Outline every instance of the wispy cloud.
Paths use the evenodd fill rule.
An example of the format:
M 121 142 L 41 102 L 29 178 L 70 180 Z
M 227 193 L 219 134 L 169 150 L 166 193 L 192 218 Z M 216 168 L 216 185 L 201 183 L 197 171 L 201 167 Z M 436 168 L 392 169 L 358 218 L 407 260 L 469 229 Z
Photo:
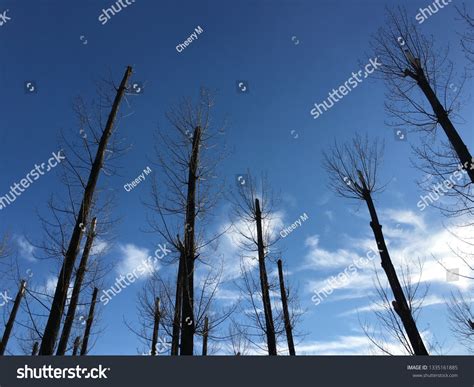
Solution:
M 37 261 L 34 255 L 36 248 L 28 242 L 26 238 L 22 235 L 15 237 L 15 240 L 18 246 L 20 256 L 31 262 Z
M 151 264 L 147 264 L 147 259 L 150 255 L 149 250 L 145 248 L 141 248 L 133 244 L 129 243 L 124 245 L 119 245 L 119 248 L 121 255 L 120 261 L 117 267 L 117 272 L 120 274 L 132 273 L 137 270 L 139 266 L 145 267 L 146 270 L 144 272 L 139 278 L 145 278 L 150 276 L 154 272 L 159 269 L 159 264 L 155 263 L 155 265 Z

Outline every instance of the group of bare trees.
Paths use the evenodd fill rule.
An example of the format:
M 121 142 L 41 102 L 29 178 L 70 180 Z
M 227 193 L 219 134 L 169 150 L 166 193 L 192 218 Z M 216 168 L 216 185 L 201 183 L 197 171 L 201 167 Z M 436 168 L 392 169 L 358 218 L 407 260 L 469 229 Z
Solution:
M 452 118 L 455 114 L 455 104 L 466 76 L 453 87 L 453 63 L 449 61 L 448 52 L 437 49 L 433 41 L 422 34 L 403 9 L 388 10 L 388 19 L 385 27 L 379 30 L 372 43 L 375 55 L 383 63 L 380 72 L 389 90 L 386 108 L 389 116 L 396 120 L 390 124 L 419 131 L 429 136 L 422 139 L 423 146 L 413 149 L 421 162 L 420 170 L 430 175 L 430 183 L 452 181 L 449 177 L 457 172 L 462 177 L 461 171 L 465 176 L 455 184 L 451 183 L 449 195 L 458 199 L 455 203 L 441 209 L 445 215 L 452 216 L 472 215 L 474 172 L 472 155 L 455 126 Z M 377 317 L 408 353 L 418 355 L 429 355 L 415 320 L 415 315 L 421 305 L 413 302 L 421 280 L 414 286 L 410 275 L 404 275 L 403 287 L 391 259 L 373 200 L 373 195 L 384 188 L 377 177 L 384 149 L 376 139 L 372 143 L 357 133 L 353 140 L 342 145 L 337 143 L 325 156 L 325 166 L 330 178 L 330 187 L 340 196 L 364 201 L 367 205 L 371 219 L 370 223 L 381 259 L 381 265 L 386 275 L 394 300 L 390 302 L 390 298 L 377 275 L 378 289 L 384 312 L 376 312 Z M 463 339 L 469 338 L 472 343 L 473 331 L 472 313 L 467 300 L 462 295 L 452 296 L 450 307 L 454 330 Z M 434 149 L 432 145 L 437 138 L 436 133 L 439 126 L 443 131 L 448 142 L 441 142 L 441 148 Z M 463 47 L 468 53 L 472 30 L 463 38 Z M 472 19 L 464 8 L 459 11 L 472 29 Z M 388 353 L 381 344 L 371 337 L 372 342 L 380 349 Z M 410 261 L 408 268 L 415 263 L 416 257 L 404 257 Z M 469 256 L 460 257 L 470 268 Z M 466 223 L 473 224 L 469 218 Z
M 139 338 L 148 354 L 195 355 L 199 343 L 203 357 L 218 350 L 221 343 L 227 344 L 232 355 L 243 355 L 259 349 L 272 356 L 284 353 L 296 356 L 295 341 L 302 335 L 295 330 L 303 313 L 299 305 L 297 293 L 284 275 L 282 255 L 277 248 L 276 216 L 275 199 L 266 179 L 256 180 L 251 175 L 230 194 L 233 211 L 229 228 L 213 232 L 211 227 L 217 205 L 227 189 L 217 178 L 217 166 L 225 153 L 220 140 L 225 126 L 216 127 L 212 119 L 213 94 L 203 88 L 197 103 L 187 98 L 167 114 L 169 128 L 157 130 L 155 153 L 156 171 L 149 198 L 143 204 L 148 212 L 148 230 L 171 247 L 171 252 L 160 263 L 169 275 L 152 268 L 137 301 L 138 326 L 126 320 L 126 325 Z M 27 318 L 19 323 L 27 333 L 18 337 L 27 353 L 43 355 L 88 354 L 96 313 L 97 296 L 106 270 L 95 247 L 115 221 L 110 216 L 111 199 L 99 185 L 100 176 L 114 174 L 112 162 L 124 150 L 116 134 L 121 104 L 126 97 L 132 69 L 128 66 L 120 83 L 111 93 L 100 93 L 95 111 L 90 111 L 81 99 L 74 106 L 79 120 L 81 138 L 79 146 L 63 139 L 66 157 L 61 176 L 64 198 L 52 197 L 48 204 L 48 215 L 40 217 L 44 232 L 44 241 L 36 245 L 43 254 L 39 259 L 53 259 L 59 270 L 53 296 L 18 277 L 19 288 L 11 308 L 0 345 L 0 356 L 5 353 L 22 303 Z M 455 201 L 440 209 L 444 215 L 462 217 L 473 214 L 474 159 L 455 125 L 457 102 L 468 73 L 464 74 L 453 93 L 454 64 L 449 61 L 448 53 L 436 48 L 433 40 L 423 35 L 403 10 L 388 10 L 388 21 L 373 39 L 372 44 L 375 55 L 383 64 L 379 72 L 388 87 L 387 113 L 395 120 L 388 124 L 411 128 L 422 133 L 422 146 L 414 149 L 419 161 L 416 167 L 435 180 L 444 181 L 457 170 L 464 171 L 464 177 L 451 187 L 449 194 Z M 409 270 L 414 257 L 406 257 L 410 264 L 400 273 L 392 261 L 374 200 L 384 187 L 379 178 L 383 149 L 381 142 L 356 134 L 352 140 L 344 143 L 336 142 L 324 155 L 324 166 L 329 176 L 329 186 L 339 196 L 364 202 L 367 206 L 371 226 L 389 289 L 385 289 L 377 272 L 378 293 L 383 309 L 375 314 L 383 326 L 410 355 L 428 355 L 428 348 L 417 324 L 420 278 L 415 285 Z M 242 297 L 226 309 L 216 307 L 216 301 L 227 266 L 217 252 L 221 236 L 226 232 L 235 232 L 239 244 L 241 277 L 237 283 Z M 449 308 L 454 333 L 473 346 L 474 319 L 468 296 L 460 293 L 452 296 Z M 462 39 L 462 46 L 471 61 L 473 53 L 473 20 L 465 6 L 458 11 L 469 29 Z M 4 275 L 9 249 L 9 241 L 6 237 L 0 243 L 0 274 Z M 456 250 L 456 255 L 473 271 L 472 255 Z M 78 310 L 88 309 L 84 330 L 77 323 Z M 366 333 L 378 349 L 390 353 L 379 340 L 366 329 Z M 443 140 L 438 140 L 437 129 L 443 129 Z M 242 318 L 233 317 L 240 310 Z M 107 119 L 101 118 L 105 108 Z M 471 247 L 473 241 L 463 240 Z

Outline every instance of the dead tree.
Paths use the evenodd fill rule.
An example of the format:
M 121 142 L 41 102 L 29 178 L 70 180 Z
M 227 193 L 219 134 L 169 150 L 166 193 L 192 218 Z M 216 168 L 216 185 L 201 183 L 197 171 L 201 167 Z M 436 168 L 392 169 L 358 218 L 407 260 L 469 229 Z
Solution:
M 138 328 L 125 320 L 126 326 L 137 336 L 144 345 L 144 350 L 139 353 L 148 354 L 152 353 L 148 349 L 153 342 L 157 342 L 157 354 L 172 353 L 172 336 L 175 329 L 175 314 L 176 310 L 174 296 L 174 286 L 173 279 L 161 277 L 160 272 L 156 271 L 151 274 L 137 298 L 137 314 L 139 318 Z M 195 315 L 196 335 L 204 337 L 207 331 L 208 340 L 224 340 L 217 334 L 211 334 L 233 313 L 233 308 L 213 311 L 213 301 L 220 283 L 220 273 L 208 272 L 204 278 L 199 275 L 200 282 L 196 284 Z M 159 320 L 163 333 L 155 339 L 154 335 L 156 324 L 156 301 L 159 297 L 160 301 Z M 206 328 L 206 317 L 210 313 L 213 317 L 213 321 L 209 321 Z
M 38 352 L 39 346 L 39 342 L 35 342 L 33 346 L 32 353 L 31 351 L 31 356 L 36 356 Z
M 204 321 L 203 338 L 202 352 L 202 356 L 207 356 L 207 347 L 208 341 L 209 325 L 209 321 L 207 316 L 206 316 Z
M 399 8 L 398 12 L 389 10 L 387 14 L 387 23 L 381 28 L 373 39 L 372 45 L 376 56 L 382 64 L 379 70 L 384 77 L 389 88 L 390 101 L 386 105 L 390 115 L 398 121 L 394 125 L 405 124 L 423 132 L 434 133 L 439 124 L 442 128 L 458 161 L 469 177 L 474 184 L 474 170 L 471 166 L 473 162 L 472 156 L 466 145 L 460 136 L 451 119 L 456 101 L 462 89 L 462 85 L 458 84 L 453 92 L 452 76 L 453 72 L 453 64 L 447 60 L 448 53 L 435 48 L 433 42 L 418 32 L 418 28 L 409 18 L 406 12 Z M 418 100 L 415 92 L 416 88 L 423 93 L 429 106 L 425 106 L 424 101 Z
M 294 343 L 293 338 L 292 328 L 289 311 L 288 307 L 287 294 L 285 287 L 283 275 L 282 261 L 280 258 L 277 262 L 278 266 L 279 281 L 282 306 L 283 312 L 285 329 L 286 333 L 289 350 L 289 354 L 293 356 L 296 355 Z
M 474 309 L 472 306 L 472 302 L 464 297 L 462 293 L 458 291 L 457 293 L 451 295 L 448 305 L 450 326 L 451 330 L 458 339 L 461 344 L 468 349 L 469 352 L 474 353 Z
M 254 303 L 253 288 L 255 284 L 251 275 L 249 268 L 241 265 L 242 272 L 244 279 L 244 292 L 248 295 L 256 313 L 254 322 L 257 327 L 261 328 L 264 333 L 269 355 L 277 355 L 277 347 L 275 323 L 270 295 L 270 289 L 265 260 L 268 259 L 271 247 L 277 242 L 278 238 L 271 229 L 272 223 L 272 215 L 273 199 L 267 191 L 265 179 L 262 179 L 262 190 L 260 194 L 260 198 L 257 197 L 257 190 L 254 182 L 248 172 L 245 184 L 240 187 L 233 199 L 234 205 L 234 213 L 235 223 L 243 226 L 237 226 L 236 230 L 240 237 L 241 241 L 241 247 L 243 250 L 257 255 L 261 301 L 263 308 L 264 324 L 261 323 L 258 309 Z
M 264 307 L 264 311 L 266 324 L 267 341 L 270 355 L 277 355 L 276 341 L 274 324 L 269 291 L 269 287 L 265 262 L 265 256 L 262 226 L 262 212 L 261 214 L 259 199 L 255 198 L 255 219 L 257 232 L 258 256 L 260 276 L 260 280 L 262 295 L 262 302 Z
M 74 320 L 77 306 L 79 301 L 79 297 L 84 277 L 88 263 L 89 255 L 94 241 L 97 219 L 93 217 L 88 233 L 78 270 L 77 270 L 73 289 L 61 335 L 57 350 L 56 355 L 64 355 L 66 351 L 70 333 Z
M 219 235 L 209 235 L 203 227 L 211 210 L 220 196 L 219 185 L 215 183 L 215 167 L 217 158 L 214 149 L 220 131 L 213 128 L 210 121 L 213 101 L 209 92 L 202 88 L 200 99 L 196 104 L 189 99 L 182 101 L 178 107 L 169 111 L 167 117 L 174 130 L 166 132 L 158 131 L 159 146 L 156 146 L 158 173 L 163 173 L 159 186 L 154 182 L 152 189 L 152 201 L 145 204 L 154 212 L 149 221 L 152 231 L 156 232 L 174 248 L 173 255 L 162 262 L 170 264 L 178 262 L 174 308 L 174 321 L 171 354 L 176 355 L 179 349 L 180 355 L 193 355 L 196 330 L 194 283 L 196 261 L 204 258 L 201 254 L 201 249 L 216 240 Z
M 466 55 L 467 59 L 474 63 L 474 18 L 468 10 L 465 4 L 461 6 L 455 6 L 464 23 L 467 28 L 466 32 L 462 34 L 461 44 L 464 51 Z
M 474 353 L 474 311 L 472 298 L 467 297 L 459 290 L 455 292 L 452 292 L 447 304 L 448 306 L 450 329 L 461 345 L 467 348 L 469 352 Z M 474 256 L 472 249 L 474 245 L 474 239 L 472 235 L 472 224 L 468 225 L 458 225 L 456 231 L 448 229 L 451 235 L 455 237 L 456 244 L 453 246 L 449 246 L 452 253 L 459 261 L 463 268 L 462 272 L 454 272 L 439 259 L 438 262 L 446 272 L 458 280 L 474 281 L 474 266 L 472 263 Z
M 342 197 L 363 200 L 367 205 L 371 219 L 370 223 L 381 259 L 381 265 L 385 272 L 395 299 L 392 303 L 395 310 L 402 322 L 415 355 L 428 355 L 427 351 L 413 317 L 388 251 L 380 222 L 371 196 L 380 190 L 377 179 L 377 173 L 383 152 L 383 147 L 376 141 L 370 144 L 367 136 L 365 139 L 357 135 L 351 142 L 341 146 L 336 143 L 329 153 L 324 153 L 325 167 L 330 177 L 329 185 L 335 193 Z
M 397 308 L 391 300 L 390 291 L 380 277 L 378 270 L 374 266 L 376 297 L 372 302 L 371 308 L 376 318 L 377 326 L 370 327 L 368 323 L 361 323 L 363 331 L 374 347 L 384 354 L 391 355 L 415 355 L 413 348 L 398 315 Z M 414 271 L 411 265 L 405 264 L 401 266 L 401 284 L 414 320 L 417 321 L 428 293 L 429 287 L 422 283 L 423 264 L 419 259 L 417 263 L 418 268 Z M 437 351 L 435 343 L 427 341 L 431 351 Z M 391 347 L 394 344 L 399 344 L 400 353 L 395 353 Z
M 81 341 L 80 336 L 77 336 L 74 341 L 73 348 L 72 356 L 77 356 L 77 352 L 78 353 Z
M 240 356 L 249 355 L 251 343 L 248 339 L 248 333 L 246 329 L 234 320 L 232 320 L 228 327 L 228 335 L 229 337 L 228 350 L 232 355 L 236 356 Z
M 87 226 L 89 214 L 94 193 L 103 163 L 108 143 L 113 131 L 116 117 L 123 97 L 127 88 L 128 81 L 132 73 L 132 69 L 129 65 L 126 70 L 118 90 L 110 113 L 105 127 L 102 133 L 94 160 L 84 192 L 83 199 L 81 204 L 62 267 L 59 275 L 57 285 L 50 312 L 44 331 L 39 354 L 42 355 L 52 355 L 56 342 L 67 297 L 67 293 L 71 277 L 83 234 L 83 229 Z
M 184 254 L 182 255 L 183 265 L 183 293 L 181 324 L 182 329 L 181 334 L 181 342 L 180 355 L 193 355 L 195 326 L 194 315 L 194 262 L 196 258 L 195 241 L 195 236 L 194 232 L 196 213 L 196 188 L 198 175 L 199 155 L 202 133 L 201 129 L 198 125 L 194 130 L 192 144 L 192 151 L 189 165 L 187 187 L 186 212 L 184 235 Z
M 5 330 L 3 334 L 2 340 L 0 343 L 0 356 L 3 356 L 5 352 L 15 321 L 18 310 L 23 296 L 25 292 L 26 285 L 26 281 L 22 280 L 17 294 L 15 298 L 14 304 L 7 323 L 5 327 Z
M 179 261 L 178 266 L 178 272 L 176 282 L 175 301 L 174 316 L 173 321 L 172 336 L 171 355 L 177 356 L 179 353 L 180 324 L 181 318 L 182 303 L 183 293 L 183 258 L 181 257 L 182 253 L 180 253 Z M 180 251 L 184 250 L 182 246 L 180 246 Z
M 98 288 L 94 288 L 92 299 L 89 311 L 88 317 L 86 323 L 86 327 L 83 340 L 82 341 L 81 351 L 80 355 L 83 356 L 87 354 L 88 352 L 88 344 L 92 326 L 94 318 L 94 314 L 96 301 L 98 290 Z
M 157 297 L 155 302 L 154 321 L 153 332 L 151 348 L 151 355 L 154 356 L 156 355 L 156 348 L 158 340 L 158 336 L 160 320 L 160 299 L 161 298 Z

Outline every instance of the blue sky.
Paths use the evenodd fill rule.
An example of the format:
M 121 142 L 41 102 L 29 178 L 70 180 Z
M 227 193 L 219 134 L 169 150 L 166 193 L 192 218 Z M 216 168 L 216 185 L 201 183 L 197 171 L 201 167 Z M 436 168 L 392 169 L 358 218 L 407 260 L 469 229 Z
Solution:
M 220 166 L 220 177 L 232 183 L 236 175 L 249 169 L 256 175 L 266 171 L 273 189 L 280 192 L 282 199 L 276 228 L 289 226 L 305 212 L 310 219 L 279 243 L 290 281 L 299 285 L 299 300 L 306 310 L 300 329 L 308 334 L 297 352 L 320 354 L 369 354 L 355 309 L 369 306 L 373 274 L 369 268 L 359 273 L 358 279 L 315 308 L 311 301 L 312 290 L 328 276 L 341 272 L 357 255 L 364 255 L 372 238 L 366 207 L 336 197 L 326 189 L 327 176 L 321 167 L 322 151 L 336 139 L 349 139 L 357 130 L 384 139 L 387 145 L 381 179 L 390 183 L 387 190 L 375 200 L 395 262 L 415 257 L 426 258 L 432 304 L 422 311 L 419 328 L 436 337 L 447 354 L 465 353 L 448 329 L 446 307 L 442 301 L 455 289 L 472 290 L 465 281 L 446 283 L 444 270 L 432 260 L 432 251 L 456 265 L 447 248 L 448 238 L 437 210 L 430 208 L 420 213 L 416 205 L 421 193 L 414 182 L 423 176 L 410 165 L 410 145 L 419 142 L 418 134 L 409 134 L 407 142 L 394 141 L 393 129 L 386 126 L 384 83 L 370 77 L 316 121 L 309 115 L 314 103 L 324 101 L 329 91 L 339 86 L 371 58 L 368 39 L 383 23 L 384 5 L 403 4 L 414 19 L 419 7 L 427 7 L 427 1 L 243 1 L 157 2 L 138 0 L 103 25 L 97 20 L 103 9 L 114 4 L 110 1 L 59 2 L 55 1 L 0 1 L 0 12 L 8 8 L 10 20 L 0 28 L 0 104 L 2 108 L 0 134 L 0 195 L 7 193 L 11 184 L 59 149 L 57 139 L 60 129 L 74 130 L 77 125 L 70 105 L 75 95 L 94 98 L 94 81 L 110 74 L 118 83 L 127 64 L 133 66 L 133 80 L 144 83 L 144 94 L 129 97 L 130 107 L 124 106 L 124 113 L 133 113 L 121 122 L 120 133 L 133 147 L 119 161 L 121 175 L 100 181 L 116 191 L 116 214 L 123 218 L 114 231 L 117 237 L 104 260 L 118 263 L 104 282 L 111 284 L 124 263 L 154 246 L 157 238 L 140 231 L 146 223 L 146 211 L 141 202 L 149 196 L 149 179 L 129 193 L 122 188 L 148 166 L 153 152 L 153 133 L 158 125 L 166 127 L 165 112 L 183 96 L 197 96 L 200 85 L 217 90 L 215 121 L 229 120 L 225 140 L 232 151 Z M 144 281 L 138 281 L 103 308 L 101 325 L 107 328 L 98 339 L 92 354 L 135 354 L 140 344 L 121 321 L 136 319 L 135 298 Z M 45 202 L 59 184 L 54 170 L 42 177 L 10 206 L 0 212 L 0 233 L 10 232 L 18 243 L 25 236 L 37 241 L 40 223 L 34 212 L 45 210 Z M 422 33 L 434 34 L 439 45 L 451 43 L 451 58 L 459 72 L 467 65 L 456 32 L 463 29 L 451 4 L 420 26 Z M 19 248 L 19 260 L 22 270 L 33 269 L 36 285 L 45 284 L 55 273 L 56 268 L 28 258 L 32 255 Z M 464 120 L 457 127 L 470 149 L 474 148 L 471 126 L 474 112 L 466 107 L 460 112 Z M 180 54 L 175 50 L 199 25 L 204 32 Z M 217 229 L 228 221 L 228 205 L 222 202 L 216 211 L 220 215 L 213 226 Z M 227 258 L 236 256 L 235 246 L 225 239 L 221 251 Z M 238 79 L 248 81 L 250 93 L 240 94 L 235 90 Z M 24 82 L 36 81 L 37 94 L 25 94 Z M 467 82 L 464 98 L 467 107 L 471 102 L 472 81 Z M 374 313 L 360 311 L 359 317 L 370 320 Z M 222 288 L 236 292 L 231 280 Z

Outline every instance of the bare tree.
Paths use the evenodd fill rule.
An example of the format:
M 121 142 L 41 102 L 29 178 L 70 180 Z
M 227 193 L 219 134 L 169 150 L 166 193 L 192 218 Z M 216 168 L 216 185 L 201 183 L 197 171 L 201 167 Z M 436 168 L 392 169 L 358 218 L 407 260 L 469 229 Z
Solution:
M 81 351 L 80 355 L 82 356 L 87 354 L 88 352 L 88 344 L 91 331 L 94 318 L 95 307 L 97 298 L 98 288 L 94 288 L 88 316 L 86 322 L 86 326 L 83 340 L 82 342 Z
M 69 285 L 85 226 L 88 224 L 88 219 L 95 190 L 97 183 L 103 164 L 108 143 L 114 129 L 115 120 L 123 97 L 127 89 L 127 84 L 132 72 L 132 67 L 127 67 L 124 75 L 113 102 L 109 116 L 98 141 L 97 149 L 87 182 L 84 187 L 83 198 L 65 256 L 65 259 L 59 275 L 56 289 L 47 323 L 44 332 L 39 353 L 41 355 L 50 355 L 53 353 L 62 318 L 63 312 L 66 302 Z
M 474 352 L 474 312 L 472 299 L 470 300 L 465 297 L 460 291 L 452 294 L 448 304 L 449 312 L 449 316 L 451 329 L 454 334 L 459 340 L 460 343 L 468 349 L 471 353 Z
M 25 292 L 26 282 L 25 280 L 22 280 L 11 311 L 10 316 L 6 325 L 5 328 L 2 339 L 0 343 L 0 356 L 4 355 L 11 333 L 13 328 L 18 310 L 20 306 L 21 301 Z
M 250 351 L 251 344 L 248 338 L 248 332 L 239 324 L 233 319 L 228 326 L 228 334 L 229 338 L 228 349 L 232 355 L 241 356 L 249 355 Z
M 246 181 L 233 196 L 234 208 L 234 222 L 236 230 L 240 237 L 242 250 L 246 253 L 252 253 L 250 259 L 254 259 L 256 253 L 258 265 L 261 303 L 263 310 L 263 323 L 261 319 L 261 311 L 254 297 L 256 284 L 250 269 L 241 263 L 241 270 L 244 278 L 243 289 L 247 294 L 255 312 L 253 316 L 254 326 L 258 327 L 265 336 L 268 355 L 277 355 L 277 346 L 274 313 L 272 309 L 271 291 L 267 272 L 266 263 L 272 247 L 277 241 L 279 237 L 271 230 L 273 213 L 273 196 L 269 194 L 266 179 L 262 178 L 260 192 L 256 186 L 256 183 L 248 172 Z
M 156 299 L 160 298 L 159 323 L 163 332 L 157 340 L 157 350 L 159 354 L 169 353 L 173 356 L 172 340 L 175 324 L 174 312 L 176 311 L 173 282 L 164 280 L 160 274 L 155 271 L 146 282 L 137 299 L 137 310 L 139 318 L 139 327 L 135 328 L 130 322 L 124 322 L 127 326 L 140 340 L 144 344 L 145 348 L 149 348 L 150 344 L 153 346 L 156 323 Z M 221 341 L 227 339 L 219 334 L 218 329 L 230 316 L 234 312 L 235 307 L 217 309 L 213 306 L 217 291 L 221 282 L 222 269 L 216 273 L 211 270 L 198 282 L 194 308 L 196 334 L 208 340 Z
M 283 268 L 282 261 L 280 258 L 277 262 L 278 266 L 278 270 L 280 289 L 282 307 L 283 311 L 284 323 L 287 339 L 289 350 L 289 354 L 293 356 L 296 355 L 293 337 L 293 327 L 291 322 L 289 309 L 288 304 L 288 297 L 289 295 L 285 286 L 283 274 Z
M 408 355 L 416 355 L 412 347 L 409 339 L 395 309 L 394 304 L 390 300 L 389 290 L 386 282 L 382 280 L 377 270 L 374 267 L 375 278 L 374 282 L 377 296 L 377 298 L 372 300 L 372 307 L 377 323 L 377 328 L 370 327 L 368 323 L 361 324 L 365 334 L 376 348 L 383 353 L 389 355 L 397 355 L 394 352 L 393 343 L 399 344 L 396 349 L 402 353 Z M 406 264 L 400 269 L 401 277 L 401 284 L 414 320 L 416 322 L 421 311 L 430 287 L 422 283 L 423 263 L 418 259 L 416 273 L 410 265 Z M 428 341 L 431 351 L 437 350 L 436 346 Z
M 205 230 L 210 219 L 211 211 L 220 196 L 220 188 L 215 182 L 215 168 L 221 158 L 214 149 L 219 141 L 217 137 L 222 133 L 222 128 L 214 128 L 211 118 L 214 103 L 210 92 L 202 88 L 199 101 L 194 104 L 191 99 L 184 99 L 176 108 L 169 111 L 167 118 L 173 129 L 169 132 L 159 131 L 156 149 L 157 163 L 159 170 L 163 175 L 159 185 L 155 182 L 152 188 L 152 200 L 147 205 L 153 212 L 149 220 L 152 231 L 156 232 L 174 248 L 175 257 L 168 260 L 168 264 L 178 262 L 175 299 L 172 354 L 176 354 L 180 340 L 180 355 L 193 355 L 196 326 L 194 285 L 195 265 L 197 261 L 203 261 L 201 250 L 217 239 L 219 235 L 212 235 Z
M 371 144 L 367 137 L 356 136 L 352 141 L 341 146 L 336 142 L 329 153 L 324 153 L 324 165 L 330 179 L 329 186 L 340 196 L 364 201 L 367 205 L 371 220 L 370 225 L 373 231 L 381 259 L 381 265 L 385 272 L 395 299 L 392 303 L 393 308 L 401 320 L 415 355 L 428 355 L 427 351 L 417 327 L 388 251 L 380 222 L 371 196 L 382 189 L 378 184 L 377 174 L 384 148 L 376 140 Z
M 471 166 L 473 162 L 472 156 L 455 127 L 452 118 L 455 108 L 455 104 L 461 92 L 464 81 L 458 82 L 454 93 L 452 80 L 454 71 L 453 64 L 448 59 L 448 50 L 443 51 L 436 48 L 432 40 L 419 33 L 418 28 L 409 18 L 406 12 L 401 7 L 396 10 L 387 10 L 387 21 L 374 37 L 372 43 L 375 54 L 382 64 L 379 71 L 384 77 L 389 90 L 389 102 L 386 103 L 387 111 L 396 121 L 393 125 L 408 125 L 416 130 L 434 134 L 439 125 L 443 130 L 449 142 L 449 146 L 456 156 L 461 166 L 467 173 L 472 183 L 474 183 L 474 170 Z M 420 91 L 426 99 L 420 98 Z
M 461 6 L 455 6 L 464 23 L 467 29 L 462 35 L 461 44 L 466 55 L 467 59 L 474 63 L 474 18 L 469 11 L 464 2 Z

